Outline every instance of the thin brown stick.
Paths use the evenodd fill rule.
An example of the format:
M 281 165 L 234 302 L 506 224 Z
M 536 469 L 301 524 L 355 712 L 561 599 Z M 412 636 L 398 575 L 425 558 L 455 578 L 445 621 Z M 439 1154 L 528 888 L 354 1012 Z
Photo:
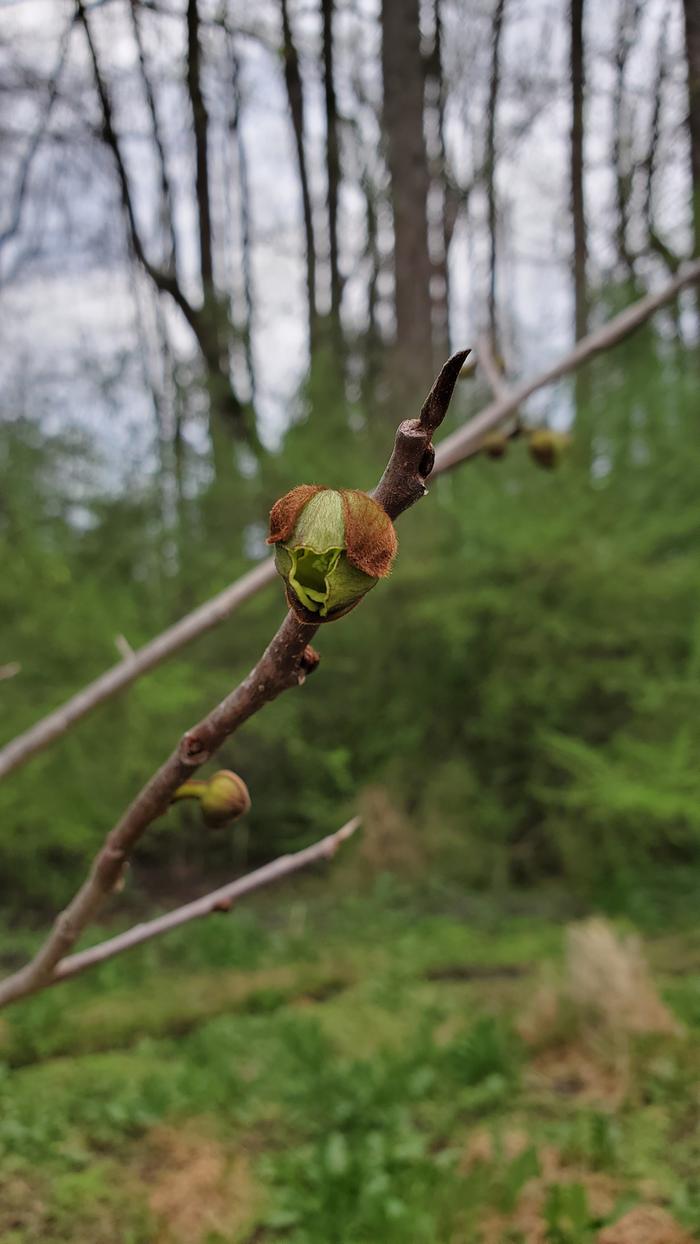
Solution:
M 136 652 L 133 657 L 118 663 L 28 730 L 0 749 L 0 779 L 20 767 L 94 709 L 199 636 L 229 618 L 239 606 L 275 579 L 274 562 L 269 559 L 244 575 L 217 595 L 177 622 Z M 617 344 L 687 287 L 700 282 L 700 262 L 683 267 L 675 279 L 656 293 L 639 300 L 586 338 L 550 368 L 489 405 L 463 428 L 444 441 L 437 452 L 432 478 L 477 454 L 485 434 L 510 415 L 525 398 L 568 374 L 596 354 Z
M 59 961 L 47 985 L 53 985 L 71 978 L 124 952 L 171 931 L 189 922 L 217 913 L 227 913 L 240 898 L 318 862 L 331 859 L 337 851 L 356 831 L 361 823 L 360 817 L 354 817 L 338 830 L 308 847 L 294 853 L 281 856 L 256 870 L 221 887 L 189 903 L 150 921 L 139 924 L 122 933 Z
M 57 964 L 74 945 L 83 929 L 91 922 L 105 899 L 119 885 L 127 859 L 149 825 L 167 810 L 176 791 L 249 717 L 288 688 L 302 684 L 318 663 L 318 655 L 309 645 L 319 626 L 314 622 L 302 622 L 290 611 L 251 673 L 212 711 L 184 735 L 168 759 L 149 780 L 108 835 L 81 888 L 57 919 L 43 946 L 29 963 L 0 984 L 0 1007 L 44 988 L 52 981 Z M 468 351 L 461 351 L 446 362 L 424 403 L 418 419 L 405 421 L 398 429 L 391 457 L 375 494 L 392 519 L 426 493 L 425 481 L 433 466 L 434 454 L 431 438 L 447 412 L 455 384 Z

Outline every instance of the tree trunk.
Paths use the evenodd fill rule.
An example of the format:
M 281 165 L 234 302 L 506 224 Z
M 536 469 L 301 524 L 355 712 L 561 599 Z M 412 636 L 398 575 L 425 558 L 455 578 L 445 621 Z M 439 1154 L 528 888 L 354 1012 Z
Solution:
M 316 283 L 315 268 L 316 256 L 312 207 L 304 138 L 304 104 L 303 89 L 298 56 L 293 38 L 289 15 L 288 0 L 280 0 L 281 6 L 285 82 L 295 141 L 301 192 L 306 251 L 306 275 L 310 346 L 312 350 L 315 341 L 317 317 L 316 304 Z
M 489 264 L 488 318 L 490 339 L 494 350 L 498 349 L 498 335 L 496 294 L 498 226 L 498 216 L 495 183 L 496 157 L 496 119 L 500 86 L 500 50 L 505 4 L 505 0 L 496 0 L 492 30 L 492 43 L 485 159 L 485 172 L 488 214 L 489 246 L 490 244 Z
M 695 256 L 700 256 L 700 7 L 697 0 L 684 0 L 685 25 L 689 104 L 688 117 L 690 144 L 693 214 L 693 247 Z
M 339 326 L 342 289 L 338 252 L 338 208 L 341 173 L 337 107 L 334 74 L 333 29 L 334 0 L 321 0 L 323 31 L 323 69 L 326 123 L 326 149 L 327 195 L 331 306 L 331 315 L 335 330 Z
M 428 246 L 427 210 L 429 175 L 423 128 L 424 73 L 420 49 L 419 0 L 382 0 L 382 61 L 384 92 L 383 118 L 393 207 L 396 334 L 396 361 L 403 388 L 409 392 L 427 388 L 432 372 L 432 336 L 430 284 L 431 264 Z
M 572 116 L 570 157 L 571 179 L 571 205 L 573 228 L 573 273 L 575 308 L 575 339 L 579 340 L 586 335 L 588 328 L 588 298 L 586 273 L 587 251 L 584 192 L 584 99 L 585 77 L 583 34 L 584 0 L 571 0 L 570 16 L 571 30 L 570 63 Z

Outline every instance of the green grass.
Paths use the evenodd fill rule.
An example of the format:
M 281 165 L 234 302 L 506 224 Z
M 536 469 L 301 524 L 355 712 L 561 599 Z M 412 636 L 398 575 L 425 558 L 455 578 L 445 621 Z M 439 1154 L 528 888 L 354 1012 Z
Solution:
M 529 1048 L 517 1033 L 518 1020 L 531 1004 L 543 972 L 555 972 L 562 959 L 562 926 L 530 917 L 484 918 L 479 925 L 415 908 L 396 892 L 337 902 L 301 887 L 302 898 L 204 922 L 6 1011 L 0 1021 L 0 1239 L 5 1244 L 68 1242 L 287 1244 L 472 1244 L 531 1239 L 533 1213 L 548 1244 L 582 1244 L 640 1201 L 660 1205 L 691 1233 L 700 1229 L 700 1153 L 698 1087 L 700 1055 L 691 1030 L 700 1026 L 700 970 L 696 935 L 667 935 L 648 946 L 657 982 L 692 1036 L 601 1036 L 581 1021 Z

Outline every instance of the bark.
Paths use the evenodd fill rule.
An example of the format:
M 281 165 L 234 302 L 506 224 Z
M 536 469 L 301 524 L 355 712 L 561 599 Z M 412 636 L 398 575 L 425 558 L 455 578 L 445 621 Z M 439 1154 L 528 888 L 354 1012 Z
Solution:
M 339 130 L 337 104 L 335 89 L 333 34 L 334 0 L 321 0 L 323 31 L 322 51 L 326 126 L 326 151 L 327 199 L 330 278 L 331 314 L 334 325 L 339 325 L 342 291 L 342 284 L 339 266 L 338 225 L 339 194 L 341 177 Z
M 306 252 L 306 278 L 310 344 L 312 349 L 315 342 L 317 317 L 316 298 L 316 253 L 311 195 L 307 168 L 304 132 L 304 96 L 298 56 L 293 37 L 289 14 L 288 0 L 280 0 L 281 6 L 284 66 L 284 76 L 295 142 L 301 193 Z
M 423 127 L 424 74 L 420 49 L 419 0 L 382 0 L 382 63 L 384 90 L 383 119 L 393 207 L 396 334 L 396 358 L 399 384 L 407 391 L 423 386 L 432 369 L 431 266 L 428 244 L 427 209 L 429 174 Z
M 490 252 L 489 267 L 488 316 L 490 338 L 494 349 L 498 348 L 496 292 L 498 229 L 498 215 L 495 182 L 496 160 L 496 122 L 501 75 L 501 59 L 500 52 L 505 4 L 505 0 L 496 0 L 492 30 L 492 46 L 487 125 L 485 163 L 485 173 L 488 213 L 488 227 Z
M 571 0 L 570 15 L 571 36 L 570 57 L 571 99 L 572 117 L 570 159 L 571 191 L 571 206 L 573 229 L 573 274 L 575 309 L 575 337 L 577 341 L 586 335 L 588 324 L 587 257 L 587 241 L 584 193 L 584 106 L 585 72 L 583 32 L 584 0 Z
M 692 185 L 693 219 L 693 252 L 695 256 L 700 255 L 700 6 L 697 0 L 684 0 L 684 7 L 688 88 L 688 125 L 690 141 L 690 161 Z

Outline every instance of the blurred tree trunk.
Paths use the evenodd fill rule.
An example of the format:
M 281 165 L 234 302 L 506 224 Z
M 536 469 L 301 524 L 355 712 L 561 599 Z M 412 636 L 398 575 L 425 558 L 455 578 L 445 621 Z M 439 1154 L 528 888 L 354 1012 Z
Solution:
M 393 207 L 396 334 L 395 357 L 403 391 L 425 390 L 432 376 L 431 265 L 428 244 L 427 206 L 429 186 L 429 171 L 423 128 L 424 73 L 420 49 L 419 0 L 382 0 L 382 64 L 384 91 L 383 118 Z
M 328 217 L 331 311 L 334 333 L 339 336 L 342 285 L 339 267 L 338 242 L 338 212 L 341 171 L 337 104 L 335 90 L 333 36 L 334 0 L 321 0 L 323 38 L 322 47 L 326 126 L 327 213 Z
M 425 99 L 426 115 L 433 114 L 432 138 L 433 148 L 430 153 L 431 179 L 441 198 L 441 244 L 440 253 L 432 265 L 435 276 L 432 301 L 434 358 L 432 370 L 437 370 L 449 349 L 449 250 L 457 215 L 456 197 L 449 177 L 445 136 L 445 87 L 442 68 L 442 23 L 441 0 L 433 0 L 433 39 L 431 49 L 425 60 Z
M 498 215 L 495 182 L 496 162 L 496 120 L 500 87 L 501 60 L 500 51 L 505 5 L 505 0 L 496 0 L 491 35 L 491 62 L 487 116 L 486 146 L 484 168 L 488 212 L 489 258 L 488 319 L 490 336 L 494 350 L 498 350 L 498 334 L 496 292 L 498 237 Z
M 690 142 L 691 168 L 693 205 L 693 250 L 695 256 L 700 256 L 700 5 L 697 0 L 684 0 L 684 6 L 689 106 L 688 119 Z
M 628 241 L 630 199 L 633 185 L 633 166 L 631 156 L 631 136 L 629 122 L 629 104 L 626 98 L 626 70 L 629 53 L 637 33 L 640 8 L 639 0 L 621 0 L 614 56 L 615 64 L 615 85 L 613 91 L 612 114 L 612 160 L 615 182 L 616 217 L 615 230 L 615 242 L 620 266 L 625 270 L 631 281 L 635 281 L 634 255 L 630 249 Z
M 281 6 L 285 82 L 295 142 L 300 183 L 306 251 L 306 276 L 310 350 L 315 346 L 317 319 L 316 296 L 316 255 L 312 207 L 304 135 L 304 95 L 297 51 L 294 43 L 289 14 L 288 0 L 280 0 Z
M 583 31 L 584 0 L 571 0 L 570 15 L 570 75 L 572 114 L 570 160 L 571 186 L 571 205 L 573 228 L 573 271 L 575 310 L 575 339 L 580 340 L 588 332 L 588 297 L 586 272 L 587 258 L 587 243 L 584 194 L 584 105 L 585 73 Z

